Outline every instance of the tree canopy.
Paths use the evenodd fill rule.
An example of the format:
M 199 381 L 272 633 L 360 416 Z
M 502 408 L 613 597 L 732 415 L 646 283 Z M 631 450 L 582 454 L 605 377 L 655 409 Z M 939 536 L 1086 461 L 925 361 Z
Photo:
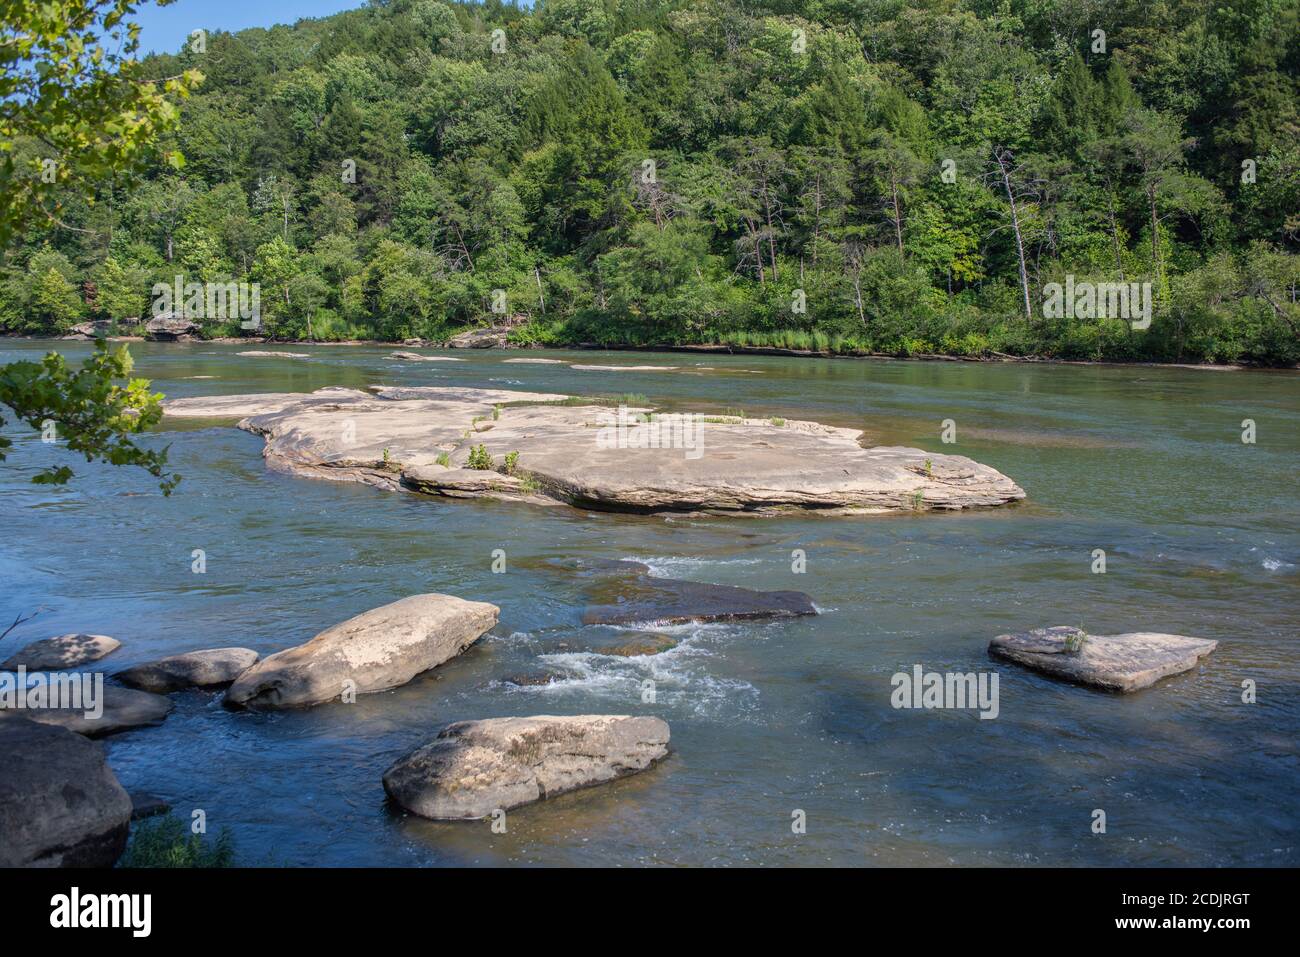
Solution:
M 260 282 L 264 332 L 283 339 L 437 339 L 508 315 L 520 341 L 620 345 L 711 343 L 897 354 L 1026 355 L 1087 359 L 1294 363 L 1299 359 L 1300 127 L 1300 8 L 1286 0 L 833 0 L 540 0 L 532 7 L 419 0 L 378 0 L 360 9 L 268 29 L 209 33 L 174 54 L 146 58 L 131 74 L 175 91 L 180 123 L 159 135 L 143 184 L 103 181 L 91 195 L 63 194 L 51 232 L 20 234 L 7 245 L 0 277 L 0 324 L 11 331 L 54 334 L 85 318 L 129 319 L 147 312 L 152 282 Z M 1045 315 L 1045 287 L 1076 281 L 1151 283 L 1154 321 L 1143 330 L 1116 315 Z M 15 126 L 12 157 L 41 157 L 40 139 Z M 207 335 L 240 334 L 238 321 L 210 319 Z M 207 78 L 186 100 L 181 95 L 197 71 Z

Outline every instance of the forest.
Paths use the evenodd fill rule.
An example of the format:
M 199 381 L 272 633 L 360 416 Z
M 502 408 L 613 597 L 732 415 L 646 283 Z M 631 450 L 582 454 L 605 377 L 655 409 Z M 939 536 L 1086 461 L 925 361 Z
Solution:
M 144 59 L 148 78 L 203 74 L 143 178 L 101 183 L 93 196 L 68 195 L 50 228 L 14 236 L 0 258 L 0 332 L 57 337 L 85 320 L 108 319 L 120 330 L 155 311 L 155 283 L 258 283 L 263 334 L 278 340 L 443 340 L 468 328 L 507 322 L 518 345 L 774 347 L 839 353 L 1294 365 L 1300 358 L 1300 9 L 1296 0 L 548 0 L 525 6 L 418 0 L 375 0 L 361 9 L 269 29 L 196 31 L 182 51 Z M 1047 309 L 1048 288 L 1130 283 L 1150 290 L 1149 324 L 1100 308 Z M 238 319 L 204 318 L 205 336 L 244 335 Z M 39 165 L 45 145 L 34 139 L 12 144 L 18 162 Z

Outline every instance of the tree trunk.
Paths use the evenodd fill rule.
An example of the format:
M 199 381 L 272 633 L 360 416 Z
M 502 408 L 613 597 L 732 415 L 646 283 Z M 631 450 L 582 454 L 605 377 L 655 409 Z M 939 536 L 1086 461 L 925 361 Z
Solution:
M 897 246 L 901 257 L 903 254 L 903 242 L 901 234 L 901 212 L 898 194 L 897 181 L 893 171 L 891 169 L 891 191 L 894 213 L 894 222 L 896 234 Z
M 997 152 L 995 156 L 1003 179 L 1005 190 L 1009 200 L 1013 229 L 1015 238 L 1023 300 L 1027 320 L 1032 320 L 1032 314 L 1022 236 L 1019 221 L 1017 206 L 1009 175 L 1007 156 L 1004 152 Z

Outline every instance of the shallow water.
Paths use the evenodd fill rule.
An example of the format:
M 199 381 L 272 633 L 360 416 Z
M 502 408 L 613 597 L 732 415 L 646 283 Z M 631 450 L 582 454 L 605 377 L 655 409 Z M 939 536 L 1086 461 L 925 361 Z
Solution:
M 6 647 L 69 630 L 108 633 L 124 641 L 106 671 L 186 650 L 238 644 L 273 653 L 359 612 L 416 592 L 443 591 L 499 604 L 501 625 L 462 656 L 400 689 L 300 712 L 265 715 L 226 712 L 215 694 L 184 693 L 164 725 L 107 738 L 110 762 L 127 788 L 149 790 L 234 832 L 239 861 L 251 864 L 689 864 L 1296 865 L 1300 722 L 1298 629 L 1300 377 L 1289 373 L 577 352 L 541 354 L 586 364 L 678 366 L 672 371 L 577 371 L 563 365 L 502 362 L 525 353 L 455 353 L 463 362 L 413 363 L 386 359 L 389 348 L 295 346 L 311 359 L 238 358 L 248 346 L 132 344 L 138 372 L 170 396 L 313 389 L 328 385 L 459 384 L 594 394 L 642 393 L 662 407 L 802 418 L 867 429 L 874 441 L 963 453 L 1013 476 L 1029 494 L 1026 504 L 970 514 L 850 518 L 660 518 L 500 503 L 443 501 L 267 472 L 259 438 L 228 427 L 171 423 L 150 441 L 167 444 L 185 482 L 166 500 L 143 472 L 73 462 L 78 478 L 64 490 L 32 485 L 26 479 L 62 453 L 11 427 L 17 445 L 0 471 L 0 615 L 50 609 L 5 639 Z M 644 774 L 510 812 L 506 835 L 483 823 L 431 823 L 388 810 L 379 777 L 391 762 L 453 720 L 505 714 L 655 713 L 672 725 L 672 756 Z M 681 643 L 661 656 L 623 659 L 590 653 L 618 632 L 579 625 L 586 582 L 555 570 L 549 559 L 636 558 L 667 577 L 810 593 L 822 614 L 783 622 L 663 627 Z M 1056 683 L 986 657 L 990 637 L 1051 623 L 1080 625 L 1095 635 L 1147 629 L 1219 639 L 1221 647 L 1195 671 L 1123 698 Z M 997 671 L 1001 714 L 891 708 L 891 675 L 917 664 L 934 671 Z M 40 355 L 49 343 L 0 342 L 0 362 Z M 517 687 L 502 679 L 533 670 L 565 675 L 553 685 Z M 956 447 L 938 441 L 944 418 L 957 423 Z M 1256 421 L 1258 443 L 1241 443 L 1242 419 Z M 507 550 L 507 573 L 491 573 L 494 548 Z M 206 550 L 206 574 L 190 572 L 194 548 Z M 792 550 L 806 551 L 807 573 L 791 573 Z M 1091 833 L 1095 808 L 1107 812 L 1106 834 Z M 1258 703 L 1240 701 L 1245 679 L 1257 683 Z M 1096 548 L 1107 552 L 1107 573 L 1091 573 Z M 806 812 L 806 834 L 791 833 L 794 810 Z M 655 681 L 656 703 L 641 703 L 644 680 Z

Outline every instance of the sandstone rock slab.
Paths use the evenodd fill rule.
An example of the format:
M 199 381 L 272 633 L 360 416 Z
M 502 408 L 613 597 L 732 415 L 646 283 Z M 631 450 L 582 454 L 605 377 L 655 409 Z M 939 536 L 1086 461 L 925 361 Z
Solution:
M 458 655 L 495 625 L 500 611 L 494 604 L 469 601 L 450 595 L 432 593 L 412 596 L 369 611 L 325 630 L 303 645 L 270 655 L 241 674 L 228 689 L 224 700 L 234 706 L 265 710 L 314 705 L 339 698 L 347 690 L 368 694 L 404 685 L 416 676 Z
M 260 657 L 257 652 L 246 648 L 225 648 L 196 651 L 170 656 L 126 669 L 114 675 L 114 679 L 132 688 L 160 694 L 164 694 L 189 688 L 217 687 L 230 684 L 244 671 L 256 664 Z
M 103 746 L 64 729 L 31 721 L 21 716 L 0 714 L 0 825 L 0 867 L 111 867 L 126 847 L 132 803 L 106 762 Z
M 645 513 L 776 514 L 798 511 L 829 515 L 948 510 L 1005 505 L 1023 498 L 1025 493 L 1008 476 L 968 458 L 902 447 L 862 447 L 860 430 L 834 428 L 811 422 L 708 416 L 693 420 L 690 448 L 663 437 L 684 420 L 636 415 L 654 410 L 628 410 L 621 420 L 607 406 L 578 404 L 561 395 L 456 387 L 376 388 L 374 396 L 336 388 L 294 397 L 275 396 L 238 425 L 266 438 L 265 457 L 271 467 L 305 476 L 363 482 L 391 490 L 418 487 L 419 470 L 442 461 L 463 469 L 474 446 L 482 444 L 496 463 L 518 451 L 516 477 L 536 491 L 533 502 L 545 498 L 581 508 Z M 214 414 L 218 408 L 256 407 L 259 396 L 207 400 L 182 399 L 164 406 L 170 415 Z
M 1194 669 L 1201 659 L 1216 649 L 1217 641 L 1167 634 L 1140 632 L 1108 636 L 1088 635 L 1075 628 L 1064 625 L 995 637 L 989 647 L 990 656 L 1010 661 L 1056 678 L 1109 691 L 1127 693 L 1151 686 L 1161 679 Z
M 12 671 L 21 666 L 30 671 L 39 671 L 75 668 L 100 659 L 118 649 L 121 643 L 113 638 L 102 635 L 73 633 L 35 641 L 22 648 L 0 665 L 0 670 Z
M 398 805 L 420 816 L 436 819 L 463 820 L 484 818 L 497 809 L 508 809 L 645 770 L 667 754 L 670 732 L 667 723 L 658 718 L 615 715 L 546 716 L 495 718 L 455 723 L 444 728 L 434 740 L 396 762 L 383 774 L 384 789 Z

